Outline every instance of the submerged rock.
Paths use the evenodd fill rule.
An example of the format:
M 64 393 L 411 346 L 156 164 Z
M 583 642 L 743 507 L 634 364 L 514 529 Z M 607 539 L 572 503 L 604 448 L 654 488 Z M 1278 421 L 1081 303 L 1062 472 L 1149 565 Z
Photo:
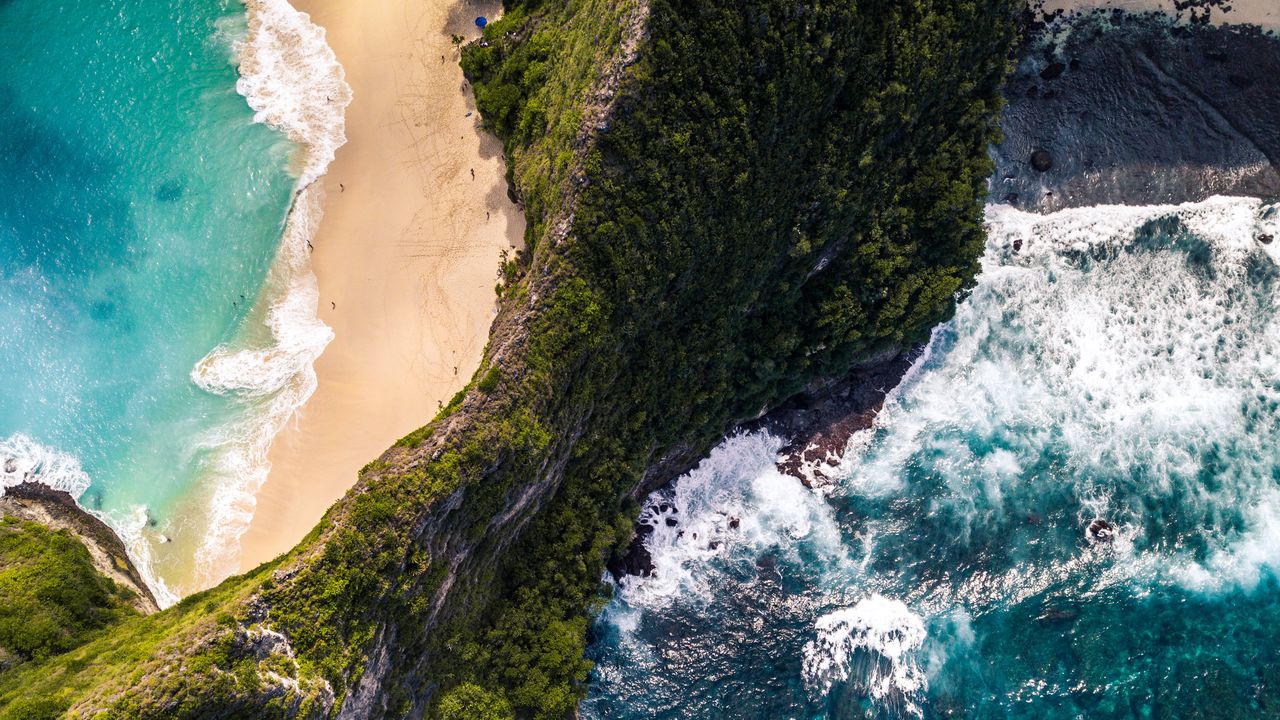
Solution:
M 1087 535 L 1090 540 L 1094 542 L 1109 542 L 1113 540 L 1115 535 L 1115 526 L 1111 523 L 1102 519 L 1096 519 L 1088 526 Z
M 1054 625 L 1066 623 L 1074 621 L 1079 616 L 1079 612 L 1072 608 L 1067 608 L 1050 605 L 1035 619 L 1042 625 Z
M 1067 65 L 1061 62 L 1052 62 L 1039 73 L 1040 77 L 1045 80 L 1054 80 L 1061 76 L 1066 71 Z

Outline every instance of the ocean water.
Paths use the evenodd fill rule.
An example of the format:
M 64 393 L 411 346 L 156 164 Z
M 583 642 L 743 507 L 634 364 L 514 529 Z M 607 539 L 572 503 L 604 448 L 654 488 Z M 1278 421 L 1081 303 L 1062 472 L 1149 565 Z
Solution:
M 1257 240 L 1280 230 L 1280 207 L 1249 199 L 1216 198 L 1175 207 L 1094 207 L 1035 216 L 997 205 L 986 211 L 990 235 L 978 284 L 888 401 L 876 427 L 855 437 L 835 482 L 813 491 L 773 466 L 783 441 L 761 433 L 728 438 L 703 464 L 645 505 L 656 575 L 625 579 L 594 626 L 591 654 L 596 663 L 584 718 L 1244 718 L 1280 716 L 1280 270 L 1280 246 Z
M 309 364 L 331 336 L 314 318 L 314 281 L 306 267 L 304 231 L 314 219 L 315 200 L 298 191 L 323 170 L 341 137 L 341 113 L 350 96 L 320 33 L 282 1 L 257 4 L 256 16 L 229 0 L 2 0 L 0 9 L 0 248 L 0 486 L 31 478 L 70 490 L 120 531 L 164 600 L 208 584 L 234 570 L 235 542 L 265 470 L 265 446 L 286 415 L 315 387 Z M 299 112 L 326 81 L 331 86 L 328 110 Z M 303 82 L 286 71 L 310 63 L 317 79 Z

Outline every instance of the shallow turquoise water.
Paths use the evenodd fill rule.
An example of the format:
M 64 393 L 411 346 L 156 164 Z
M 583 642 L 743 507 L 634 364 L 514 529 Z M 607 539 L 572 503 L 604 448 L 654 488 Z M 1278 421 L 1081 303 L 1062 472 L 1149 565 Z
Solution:
M 244 28 L 243 6 L 227 0 L 0 0 L 0 223 L 0 455 L 19 459 L 6 483 L 29 471 L 49 482 L 76 485 L 79 465 L 90 484 L 80 501 L 125 524 L 144 506 L 157 533 L 183 534 L 174 511 L 208 473 L 211 438 L 247 409 L 235 398 L 210 395 L 191 383 L 192 368 L 213 348 L 236 337 L 258 296 L 279 242 L 296 180 L 285 170 L 293 147 L 281 133 L 252 121 L 253 113 L 235 88 L 232 41 Z
M 979 284 L 889 401 L 875 430 L 858 436 L 836 480 L 820 493 L 773 468 L 782 441 L 761 434 L 729 438 L 703 465 L 646 506 L 657 575 L 626 581 L 596 624 L 591 654 L 598 663 L 583 714 L 589 718 L 834 718 L 893 717 L 1058 718 L 1280 717 L 1280 252 L 1254 239 L 1277 229 L 1277 209 L 1249 199 L 1219 199 L 1181 208 L 1085 208 L 1042 217 L 994 207 L 987 213 L 991 235 Z

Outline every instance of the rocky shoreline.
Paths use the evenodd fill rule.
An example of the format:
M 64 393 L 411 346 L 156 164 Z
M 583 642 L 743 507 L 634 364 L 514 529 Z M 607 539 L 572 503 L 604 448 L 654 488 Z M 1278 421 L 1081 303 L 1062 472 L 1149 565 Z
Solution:
M 69 493 L 32 481 L 27 481 L 6 488 L 0 499 L 0 516 L 34 522 L 55 530 L 65 529 L 80 540 L 88 550 L 98 572 L 134 593 L 133 607 L 142 613 L 148 614 L 158 611 L 158 602 L 130 559 L 124 544 L 109 526 L 80 507 Z
M 780 453 L 777 466 L 780 471 L 797 478 L 809 488 L 819 487 L 831 481 L 829 473 L 841 463 L 854 433 L 871 428 L 889 392 L 896 387 L 925 349 L 922 345 L 884 359 L 855 367 L 842 377 L 828 383 L 811 387 L 780 404 L 761 417 L 738 425 L 731 433 L 765 431 L 787 439 L 787 444 Z M 627 575 L 646 577 L 652 574 L 654 565 L 645 541 L 654 526 L 638 520 L 634 523 L 632 538 L 625 549 L 609 558 L 606 568 L 616 581 Z M 737 527 L 737 519 L 730 519 L 730 528 Z

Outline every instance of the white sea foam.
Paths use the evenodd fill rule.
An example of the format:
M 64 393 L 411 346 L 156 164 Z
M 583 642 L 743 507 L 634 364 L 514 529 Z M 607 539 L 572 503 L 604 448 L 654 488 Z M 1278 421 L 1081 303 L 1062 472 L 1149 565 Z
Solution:
M 900 601 L 878 595 L 871 595 L 849 608 L 843 608 L 819 617 L 815 624 L 817 637 L 804 646 L 803 675 L 807 686 L 819 696 L 825 696 L 836 684 L 847 682 L 856 691 L 872 699 L 891 711 L 919 716 L 923 713 L 918 701 L 927 688 L 927 680 L 915 657 L 927 636 L 923 620 Z
M 23 433 L 18 433 L 0 441 L 0 496 L 4 495 L 4 489 L 26 482 L 37 482 L 68 493 L 77 500 L 89 486 L 90 480 L 74 456 L 42 445 Z
M 104 513 L 91 512 L 112 527 L 124 545 L 136 568 L 161 608 L 170 607 L 181 598 L 172 591 L 156 571 L 153 562 L 154 557 L 150 550 L 150 541 L 146 532 L 150 518 L 147 508 L 143 506 L 133 506 L 128 512 Z
M 1163 584 L 1208 593 L 1249 589 L 1280 568 L 1280 491 L 1274 488 L 1280 440 L 1280 244 L 1262 238 L 1280 238 L 1280 207 L 1237 197 L 1178 206 L 1081 208 L 1040 216 L 1002 207 L 988 208 L 989 240 L 977 286 L 887 400 L 874 429 L 855 436 L 827 496 L 778 483 L 787 494 L 776 498 L 755 490 L 756 483 L 777 473 L 770 463 L 778 447 L 749 437 L 726 440 L 711 460 L 646 505 L 656 578 L 626 580 L 608 618 L 620 629 L 644 627 L 643 613 L 692 599 L 705 606 L 709 634 L 721 627 L 717 612 L 736 612 L 716 580 L 732 577 L 721 567 L 756 557 L 764 547 L 794 547 L 825 537 L 818 562 L 786 568 L 797 580 L 784 590 L 764 589 L 773 607 L 847 606 L 844 593 L 874 594 L 854 606 L 819 617 L 816 638 L 805 648 L 804 679 L 820 700 L 841 704 L 845 692 L 871 698 L 891 711 L 919 714 L 926 680 L 976 642 L 968 615 L 1044 601 L 1050 608 L 1060 593 L 1083 598 L 1104 590 L 1142 595 Z M 843 542 L 826 501 L 842 508 Z M 1111 527 L 1105 540 L 1088 529 L 1099 518 Z M 792 540 L 788 528 L 808 528 L 808 535 Z M 736 516 L 740 532 L 723 524 Z M 724 540 L 712 551 L 705 538 Z M 699 527 L 699 543 L 687 539 Z
M 765 432 L 737 435 L 724 441 L 694 470 L 677 480 L 668 491 L 652 495 L 646 502 L 639 520 L 654 528 L 645 540 L 655 568 L 651 578 L 628 577 L 623 582 L 618 595 L 633 607 L 663 607 L 677 597 L 689 603 L 714 598 L 714 573 L 708 563 L 715 558 L 733 555 L 753 558 L 766 550 L 794 556 L 802 543 L 819 558 L 838 563 L 843 557 L 838 526 L 821 495 L 804 487 L 797 479 L 778 472 L 775 463 L 784 441 Z
M 268 305 L 264 320 L 272 340 L 265 346 L 239 341 L 215 348 L 192 369 L 191 380 L 205 391 L 241 400 L 246 410 L 244 419 L 212 432 L 202 443 L 212 459 L 207 532 L 195 556 L 201 584 L 211 584 L 238 570 L 239 539 L 249 525 L 256 507 L 256 494 L 269 473 L 268 453 L 272 440 L 293 413 L 307 401 L 318 385 L 313 364 L 333 337 L 332 330 L 317 318 L 318 286 L 310 265 L 309 250 L 323 211 L 323 190 L 316 180 L 321 177 L 346 139 L 344 114 L 352 96 L 341 66 L 325 41 L 325 31 L 284 0 L 248 0 L 246 36 L 234 43 L 240 75 L 237 88 L 255 111 L 255 119 L 283 131 L 300 148 L 297 193 L 260 302 Z
M 247 0 L 248 24 L 246 36 L 235 45 L 239 63 L 238 91 L 255 111 L 255 120 L 284 131 L 294 142 L 306 149 L 300 175 L 300 187 L 306 187 L 323 175 L 339 147 L 345 143 L 345 111 L 352 98 L 351 88 L 345 81 L 345 73 L 325 38 L 325 30 L 311 22 L 308 14 L 297 11 L 285 0 Z
M 997 205 L 988 209 L 989 241 L 979 285 L 950 324 L 936 332 L 927 367 L 890 397 L 878 420 L 881 430 L 874 448 L 850 454 L 841 491 L 870 498 L 904 492 L 909 465 L 921 456 L 946 458 L 929 466 L 946 490 L 930 500 L 931 516 L 956 528 L 958 542 L 998 535 L 1053 496 L 1073 496 L 1082 537 L 1091 520 L 1103 518 L 1118 526 L 1114 539 L 1075 556 L 1025 564 L 1010 572 L 973 577 L 954 590 L 970 602 L 1018 602 L 1094 564 L 1114 561 L 1135 576 L 1205 588 L 1256 582 L 1260 566 L 1278 567 L 1280 503 L 1269 489 L 1274 464 L 1276 377 L 1280 377 L 1280 327 L 1276 320 L 1276 285 L 1257 264 L 1277 261 L 1277 246 L 1258 243 L 1261 235 L 1277 236 L 1276 208 L 1248 198 L 1215 198 L 1182 206 L 1081 208 L 1040 216 Z M 1153 502 L 1177 506 L 1178 527 L 1147 521 Z M 1227 456 L 1233 467 L 1206 485 L 1206 457 Z M 1180 550 L 1189 538 L 1213 548 L 1205 561 L 1193 561 Z M 1143 238 L 1150 223 L 1163 223 L 1154 242 Z M 1098 582 L 1113 582 L 1126 573 L 1106 572 Z M 1034 466 L 1050 456 L 1058 458 L 1049 470 Z M 958 598 L 934 598 L 944 605 Z
M 36 482 L 67 493 L 78 501 L 90 485 L 90 478 L 73 455 L 50 448 L 35 441 L 25 434 L 19 433 L 0 441 L 0 497 L 4 494 L 5 489 L 26 482 Z M 146 508 L 136 507 L 128 514 L 104 513 L 91 509 L 85 510 L 113 528 L 124 544 L 142 577 L 162 607 L 170 605 L 178 599 L 155 573 L 143 531 L 147 523 Z

